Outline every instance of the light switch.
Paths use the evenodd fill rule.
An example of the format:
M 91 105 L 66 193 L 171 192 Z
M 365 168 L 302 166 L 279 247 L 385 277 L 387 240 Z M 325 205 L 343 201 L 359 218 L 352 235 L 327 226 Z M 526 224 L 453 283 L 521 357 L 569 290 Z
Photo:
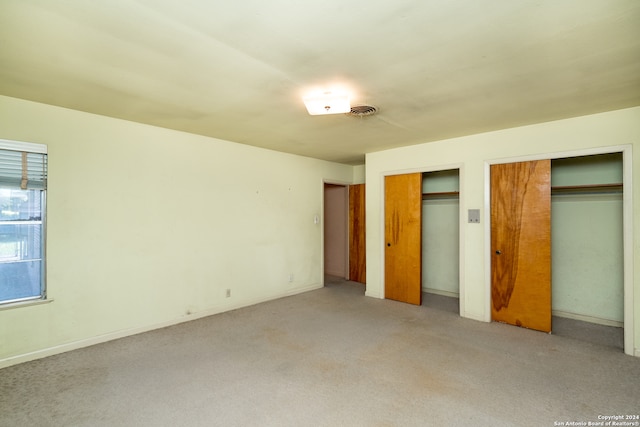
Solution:
M 468 212 L 468 222 L 471 223 L 480 223 L 480 210 L 478 209 L 469 209 Z

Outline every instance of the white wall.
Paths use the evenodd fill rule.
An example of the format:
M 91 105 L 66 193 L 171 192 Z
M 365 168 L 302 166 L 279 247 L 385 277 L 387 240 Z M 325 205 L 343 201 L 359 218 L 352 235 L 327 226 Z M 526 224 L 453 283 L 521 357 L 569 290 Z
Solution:
M 353 167 L 353 180 L 352 184 L 364 184 L 365 182 L 366 176 L 365 174 L 366 170 L 365 165 L 358 165 Z
M 623 204 L 621 195 L 605 194 L 603 195 L 560 195 L 552 197 L 551 207 L 552 217 L 551 223 L 552 247 L 552 309 L 555 315 L 589 321 L 617 327 L 622 324 L 624 319 L 623 300 L 623 249 L 622 220 Z
M 488 214 L 485 209 L 486 166 L 491 162 L 544 155 L 553 158 L 554 154 L 613 146 L 628 145 L 634 149 L 632 163 L 634 172 L 632 182 L 625 182 L 627 189 L 631 189 L 632 217 L 636 224 L 640 223 L 640 184 L 638 180 L 640 165 L 640 107 L 458 138 L 367 154 L 366 159 L 367 257 L 367 295 L 380 298 L 384 297 L 384 267 L 383 256 L 384 238 L 383 184 L 385 175 L 397 173 L 451 169 L 451 165 L 460 164 L 460 208 L 464 216 L 468 209 L 481 209 L 481 224 L 462 223 L 461 232 L 461 314 L 466 317 L 484 321 L 490 320 L 489 301 L 490 280 L 487 270 L 489 232 L 484 225 Z M 627 309 L 633 317 L 633 325 L 625 325 L 625 333 L 632 332 L 625 351 L 640 356 L 640 258 L 633 257 L 633 266 L 628 293 L 638 295 L 629 301 Z M 640 246 L 640 227 L 636 226 L 627 253 Z
M 49 145 L 49 181 L 47 215 L 47 285 L 52 303 L 0 310 L 0 367 L 7 365 L 258 302 L 321 287 L 321 224 L 314 224 L 314 216 L 321 216 L 323 181 L 351 182 L 354 175 L 353 167 L 213 139 L 0 96 L 0 138 Z M 226 299 L 226 289 L 231 289 L 231 297 Z

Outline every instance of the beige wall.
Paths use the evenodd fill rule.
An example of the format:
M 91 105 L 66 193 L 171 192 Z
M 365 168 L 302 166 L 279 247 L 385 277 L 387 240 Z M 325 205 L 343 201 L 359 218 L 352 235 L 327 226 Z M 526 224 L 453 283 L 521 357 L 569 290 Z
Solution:
M 481 209 L 481 224 L 461 225 L 461 315 L 478 320 L 488 320 L 487 249 L 485 171 L 488 162 L 622 145 L 633 146 L 633 170 L 640 165 L 640 107 L 368 154 L 366 168 L 331 163 L 0 96 L 0 138 L 47 144 L 49 153 L 47 256 L 49 303 L 0 311 L 0 367 L 7 365 L 311 289 L 322 286 L 322 225 L 313 223 L 316 215 L 321 216 L 324 181 L 358 183 L 367 178 L 367 296 L 383 297 L 383 175 L 387 174 L 460 168 L 461 219 L 471 207 Z M 640 356 L 640 297 L 630 301 L 633 320 L 632 350 Z M 640 185 L 637 172 L 633 178 L 632 215 L 637 224 L 640 219 Z M 631 291 L 640 296 L 640 259 L 634 257 Z M 635 226 L 630 247 L 640 247 L 640 230 Z M 226 299 L 226 289 L 231 289 L 231 297 Z
M 0 367 L 10 364 L 266 300 L 322 287 L 321 224 L 314 224 L 315 215 L 322 217 L 323 181 L 353 182 L 353 167 L 286 154 L 213 139 L 0 96 L 0 138 L 46 144 L 49 151 L 49 181 L 47 215 L 47 265 L 48 293 L 52 303 L 0 310 Z M 226 289 L 231 289 L 231 298 L 226 298 Z
M 353 167 L 353 184 L 361 184 L 365 183 L 366 175 L 365 177 L 365 172 L 366 170 L 365 165 L 359 165 Z
M 470 136 L 373 153 L 366 155 L 367 259 L 367 296 L 384 297 L 383 226 L 383 176 L 390 174 L 450 169 L 460 167 L 461 249 L 461 314 L 466 317 L 484 321 L 490 320 L 489 304 L 488 247 L 489 231 L 486 226 L 487 211 L 486 172 L 489 163 L 537 157 L 561 157 L 560 153 L 594 151 L 613 146 L 633 147 L 632 167 L 635 173 L 632 180 L 624 181 L 632 209 L 629 216 L 638 224 L 640 223 L 640 184 L 638 180 L 640 165 L 640 107 Z M 636 257 L 628 264 L 633 264 L 627 282 L 627 310 L 633 321 L 631 325 L 625 325 L 626 353 L 640 355 L 640 259 Z M 463 220 L 468 209 L 481 209 L 481 224 L 470 224 Z M 640 246 L 640 229 L 637 224 L 627 247 L 627 253 Z

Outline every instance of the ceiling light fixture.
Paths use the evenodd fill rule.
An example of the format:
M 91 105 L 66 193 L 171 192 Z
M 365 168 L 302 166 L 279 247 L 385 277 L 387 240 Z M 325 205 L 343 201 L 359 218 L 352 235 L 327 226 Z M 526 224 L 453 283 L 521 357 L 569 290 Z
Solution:
M 350 104 L 349 95 L 345 93 L 330 91 L 324 91 L 326 92 L 315 93 L 303 98 L 307 110 L 310 115 L 321 115 L 347 113 L 351 110 Z

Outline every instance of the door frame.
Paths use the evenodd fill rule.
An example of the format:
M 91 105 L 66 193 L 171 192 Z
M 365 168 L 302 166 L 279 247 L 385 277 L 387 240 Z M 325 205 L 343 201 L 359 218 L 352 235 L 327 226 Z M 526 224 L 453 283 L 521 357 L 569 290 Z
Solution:
M 634 310 L 633 265 L 634 254 L 633 247 L 633 201 L 632 196 L 633 192 L 632 183 L 632 144 L 608 146 L 585 149 L 531 155 L 497 159 L 486 160 L 484 166 L 484 212 L 490 212 L 490 165 L 538 160 L 556 159 L 604 154 L 622 153 L 623 175 L 623 243 L 624 259 L 623 263 L 624 301 L 624 353 L 633 356 L 640 356 L 640 354 L 634 354 Z M 485 215 L 486 219 L 484 226 L 485 240 L 484 256 L 485 272 L 485 322 L 491 322 L 491 220 L 490 215 Z
M 426 167 L 397 170 L 383 172 L 380 176 L 381 183 L 380 188 L 380 200 L 385 201 L 385 176 L 405 174 L 435 172 L 450 170 L 458 170 L 459 176 L 459 255 L 458 259 L 459 267 L 459 315 L 466 318 L 465 291 L 465 277 L 464 273 L 465 261 L 465 226 L 466 218 L 463 207 L 465 206 L 464 175 L 464 163 L 453 163 Z M 381 212 L 380 233 L 382 237 L 379 242 L 381 246 L 381 253 L 385 254 L 385 221 L 386 207 L 383 201 L 381 208 Z M 381 270 L 382 298 L 386 298 L 385 293 L 386 284 L 385 281 L 385 264 L 383 255 L 383 261 L 380 266 Z
M 322 179 L 321 188 L 322 193 L 320 212 L 320 221 L 321 243 L 320 252 L 321 260 L 320 264 L 321 278 L 321 282 L 325 287 L 325 258 L 324 254 L 325 244 L 325 220 L 324 215 L 326 199 L 325 198 L 325 184 L 340 186 L 345 187 L 346 201 L 346 209 L 344 213 L 348 225 L 349 216 L 348 187 L 353 183 L 345 181 L 332 180 Z M 345 238 L 346 248 L 345 260 L 346 270 L 345 274 L 348 276 L 349 259 L 348 242 L 349 244 L 348 227 L 347 228 L 347 234 Z

